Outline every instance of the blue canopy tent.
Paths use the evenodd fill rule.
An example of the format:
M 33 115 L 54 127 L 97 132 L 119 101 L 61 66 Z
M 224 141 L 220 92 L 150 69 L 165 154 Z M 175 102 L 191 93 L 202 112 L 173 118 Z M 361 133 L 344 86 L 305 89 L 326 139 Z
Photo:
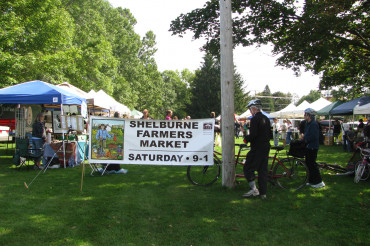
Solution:
M 13 104 L 42 104 L 61 105 L 61 109 L 63 105 L 81 105 L 81 113 L 85 118 L 87 115 L 87 108 L 86 99 L 79 96 L 61 88 L 45 82 L 36 80 L 37 81 L 31 81 L 0 89 L 0 103 Z
M 60 105 L 62 111 L 63 109 L 63 105 L 81 105 L 81 114 L 86 117 L 87 115 L 87 108 L 86 99 L 76 95 L 61 88 L 42 81 L 31 81 L 0 89 L 0 103 L 9 104 L 39 104 L 56 105 Z M 24 138 L 26 134 L 21 126 L 17 132 L 17 133 L 20 138 Z M 16 116 L 16 123 L 18 120 L 23 121 L 25 120 L 20 120 L 21 116 L 19 116 L 19 120 Z M 64 143 L 63 145 L 63 153 L 65 150 Z M 64 167 L 65 165 L 65 156 L 64 158 Z M 18 115 L 22 115 L 20 112 Z M 64 138 L 64 132 L 63 134 L 63 140 Z
M 42 81 L 31 81 L 0 89 L 0 103 L 17 104 L 52 104 L 75 105 L 80 105 L 84 103 L 86 104 L 86 99 L 78 96 L 61 88 Z
M 370 96 L 362 96 L 364 97 L 357 98 L 342 104 L 330 110 L 329 113 L 331 115 L 353 115 L 353 110 L 357 105 L 359 106 L 364 105 L 368 103 L 370 103 Z

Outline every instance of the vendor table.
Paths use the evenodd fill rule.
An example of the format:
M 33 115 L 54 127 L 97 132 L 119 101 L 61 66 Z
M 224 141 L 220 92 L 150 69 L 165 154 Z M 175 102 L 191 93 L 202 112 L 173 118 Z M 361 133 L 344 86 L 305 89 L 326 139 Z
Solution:
M 62 144 L 63 146 L 63 141 L 59 141 L 61 142 L 54 142 L 49 144 L 45 144 L 43 158 L 43 165 L 47 165 L 48 158 L 56 157 L 58 158 L 61 165 L 62 166 L 64 166 L 64 155 L 66 162 L 66 166 L 71 167 L 78 165 L 80 165 L 83 160 L 83 151 L 81 155 L 81 152 L 79 150 L 78 145 L 79 143 L 75 141 L 66 141 L 64 142 L 65 146 L 65 152 L 64 150 Z

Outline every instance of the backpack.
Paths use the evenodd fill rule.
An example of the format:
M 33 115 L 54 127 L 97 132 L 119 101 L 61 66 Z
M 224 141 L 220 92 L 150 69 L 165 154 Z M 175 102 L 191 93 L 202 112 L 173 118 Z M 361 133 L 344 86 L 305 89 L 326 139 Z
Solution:
M 305 155 L 305 151 L 306 145 L 304 141 L 302 140 L 292 140 L 290 144 L 289 151 L 288 150 L 288 155 L 299 158 L 303 158 Z

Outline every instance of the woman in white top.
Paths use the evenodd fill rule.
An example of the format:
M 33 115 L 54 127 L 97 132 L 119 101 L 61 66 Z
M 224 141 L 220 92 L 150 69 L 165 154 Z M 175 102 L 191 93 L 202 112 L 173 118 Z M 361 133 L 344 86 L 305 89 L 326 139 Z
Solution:
M 273 132 L 274 146 L 278 146 L 279 144 L 279 137 L 280 125 L 277 119 L 275 119 L 277 118 L 273 119 L 273 125 L 272 123 Z

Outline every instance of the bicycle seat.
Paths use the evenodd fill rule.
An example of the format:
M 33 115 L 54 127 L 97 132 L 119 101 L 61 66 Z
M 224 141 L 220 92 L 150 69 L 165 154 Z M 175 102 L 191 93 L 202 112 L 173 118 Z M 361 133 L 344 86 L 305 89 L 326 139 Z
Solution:
M 270 148 L 278 151 L 280 151 L 284 149 L 284 147 L 282 146 L 273 146 Z
M 239 146 L 241 148 L 245 148 L 249 146 L 246 144 L 235 144 L 235 146 Z

